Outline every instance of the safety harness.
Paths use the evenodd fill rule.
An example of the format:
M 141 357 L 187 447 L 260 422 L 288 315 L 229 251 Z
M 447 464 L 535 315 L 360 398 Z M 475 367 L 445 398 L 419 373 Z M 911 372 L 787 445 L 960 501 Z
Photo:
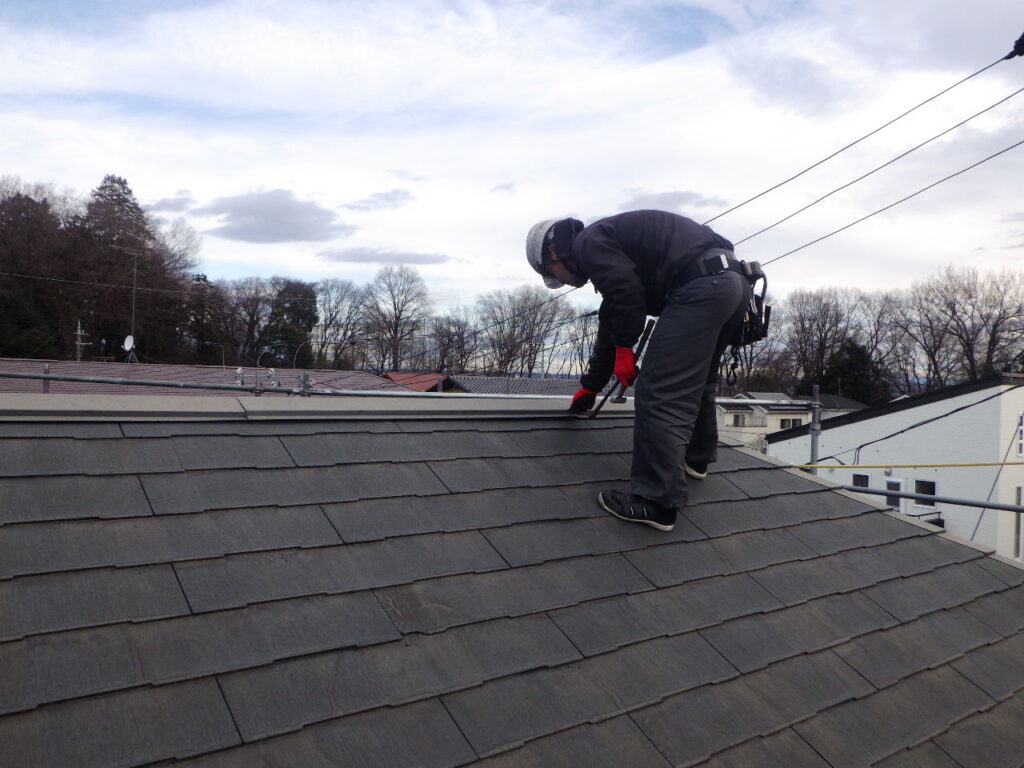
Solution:
M 767 337 L 772 307 L 766 303 L 767 278 L 759 262 L 740 262 L 743 276 L 747 279 L 752 288 L 751 298 L 742 322 L 736 330 L 729 342 L 731 346 L 726 382 L 730 386 L 735 385 L 738 378 L 736 372 L 739 365 L 741 348 L 762 340 Z M 762 281 L 760 295 L 756 289 L 757 281 Z

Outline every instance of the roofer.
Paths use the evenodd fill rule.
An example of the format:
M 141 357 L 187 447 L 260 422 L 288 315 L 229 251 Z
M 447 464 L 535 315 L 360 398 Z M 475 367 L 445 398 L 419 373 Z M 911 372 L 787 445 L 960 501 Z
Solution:
M 591 358 L 568 411 L 580 415 L 594 406 L 597 394 L 613 375 L 628 388 L 636 378 L 634 440 L 630 494 L 609 488 L 598 493 L 600 506 L 618 518 L 670 532 L 687 498 L 686 475 L 702 480 L 716 457 L 717 441 L 715 394 L 721 357 L 734 331 L 741 324 L 752 290 L 728 240 L 691 219 L 664 211 L 642 210 L 610 216 L 586 226 L 573 218 L 544 220 L 530 229 L 526 244 L 528 261 L 550 289 L 568 285 L 581 287 L 590 281 L 602 296 L 597 336 Z M 643 375 L 639 379 L 633 347 L 641 334 L 647 315 L 660 316 L 647 346 Z

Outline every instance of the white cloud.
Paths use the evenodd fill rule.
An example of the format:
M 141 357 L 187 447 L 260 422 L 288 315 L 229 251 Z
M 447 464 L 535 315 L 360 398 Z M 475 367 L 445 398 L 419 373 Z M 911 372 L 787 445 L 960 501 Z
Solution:
M 388 192 L 378 192 L 360 200 L 345 204 L 345 208 L 361 211 L 369 211 L 399 208 L 411 202 L 415 199 L 414 195 L 407 190 L 401 189 L 394 189 Z
M 441 264 L 452 261 L 450 257 L 440 254 L 432 254 L 409 252 L 388 251 L 378 248 L 360 247 L 346 249 L 324 251 L 319 254 L 320 258 L 331 262 L 354 263 L 389 264 L 428 265 Z
M 206 205 L 192 210 L 192 215 L 217 217 L 223 223 L 204 232 L 231 240 L 256 243 L 318 242 L 352 234 L 357 228 L 339 221 L 336 213 L 311 201 L 299 201 L 290 190 L 277 189 L 266 192 L 251 193 L 215 199 Z
M 87 191 L 109 172 L 124 176 L 155 211 L 181 212 L 208 235 L 201 256 L 205 267 L 260 270 L 266 275 L 301 270 L 303 280 L 409 256 L 448 294 L 467 296 L 536 279 L 522 256 L 524 232 L 538 219 L 572 214 L 589 221 L 627 207 L 666 207 L 702 220 L 790 176 L 1009 50 L 1021 20 L 1017 0 L 981 0 L 936 11 L 926 0 L 635 0 L 406 2 L 384 6 L 358 0 L 223 0 L 83 25 L 39 20 L 28 28 L 0 11 L 1 152 L 7 173 Z M 984 246 L 994 267 L 1012 263 L 1020 237 L 1016 189 L 1024 169 L 1023 148 L 771 267 L 773 292 L 816 283 L 892 287 Z M 741 247 L 744 257 L 767 261 L 1006 146 L 1021 132 L 1022 106 L 1012 103 Z M 729 239 L 739 240 L 1015 89 L 1020 59 L 996 67 L 823 166 L 713 223 Z M 347 205 L 361 229 L 337 216 Z

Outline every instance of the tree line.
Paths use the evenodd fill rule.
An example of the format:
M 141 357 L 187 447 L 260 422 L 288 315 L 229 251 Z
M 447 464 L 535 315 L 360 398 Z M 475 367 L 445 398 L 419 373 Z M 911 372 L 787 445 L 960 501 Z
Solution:
M 162 221 L 145 213 L 125 179 L 109 174 L 85 199 L 8 177 L 0 178 L 0 357 L 125 360 L 124 337 L 133 333 L 137 358 L 144 362 L 418 371 L 454 374 L 476 372 L 498 375 L 573 375 L 584 370 L 596 330 L 596 317 L 538 285 L 486 292 L 471 305 L 435 313 L 425 280 L 413 266 L 385 266 L 364 286 L 341 277 L 309 282 L 283 277 L 212 280 L 195 270 L 200 238 L 183 220 Z M 976 269 L 948 267 L 904 290 L 874 292 L 835 288 L 794 291 L 775 306 L 768 339 L 739 351 L 734 391 L 777 391 L 805 395 L 816 382 L 825 393 L 841 394 L 868 404 L 1008 371 L 1021 371 L 1024 357 L 1024 272 L 980 273 Z
M 531 375 L 565 372 L 566 344 L 576 343 L 575 359 L 583 356 L 583 328 L 571 321 L 579 310 L 537 285 L 487 292 L 471 306 L 434 314 L 428 289 L 418 270 L 409 266 L 384 266 L 366 286 L 339 277 L 311 282 L 282 277 L 212 280 L 195 270 L 200 237 L 181 219 L 166 223 L 145 212 L 125 179 L 108 174 L 86 199 L 9 177 L 0 178 L 0 356 L 57 359 L 125 360 L 124 339 L 133 334 L 137 359 L 144 362 L 364 369 Z
M 914 283 L 908 290 L 868 291 L 834 287 L 792 291 L 777 308 L 778 321 L 765 342 L 744 349 L 739 362 L 738 390 L 808 393 L 816 382 L 824 393 L 841 394 L 871 405 L 901 395 L 913 395 L 1005 372 L 1024 371 L 1024 273 L 1012 270 L 982 274 L 974 268 L 947 266 L 936 274 Z

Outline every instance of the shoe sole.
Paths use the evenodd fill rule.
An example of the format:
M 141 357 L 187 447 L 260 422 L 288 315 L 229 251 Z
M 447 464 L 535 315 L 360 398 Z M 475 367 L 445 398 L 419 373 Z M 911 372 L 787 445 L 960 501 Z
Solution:
M 695 479 L 701 480 L 706 478 L 708 474 L 706 470 L 704 473 L 700 473 L 693 469 L 689 465 L 685 465 L 685 471 L 688 476 Z
M 666 525 L 660 524 L 652 520 L 644 520 L 622 516 L 605 504 L 603 498 L 599 493 L 598 498 L 599 504 L 609 513 L 622 521 L 644 524 L 664 532 L 669 532 L 674 529 L 674 525 Z

